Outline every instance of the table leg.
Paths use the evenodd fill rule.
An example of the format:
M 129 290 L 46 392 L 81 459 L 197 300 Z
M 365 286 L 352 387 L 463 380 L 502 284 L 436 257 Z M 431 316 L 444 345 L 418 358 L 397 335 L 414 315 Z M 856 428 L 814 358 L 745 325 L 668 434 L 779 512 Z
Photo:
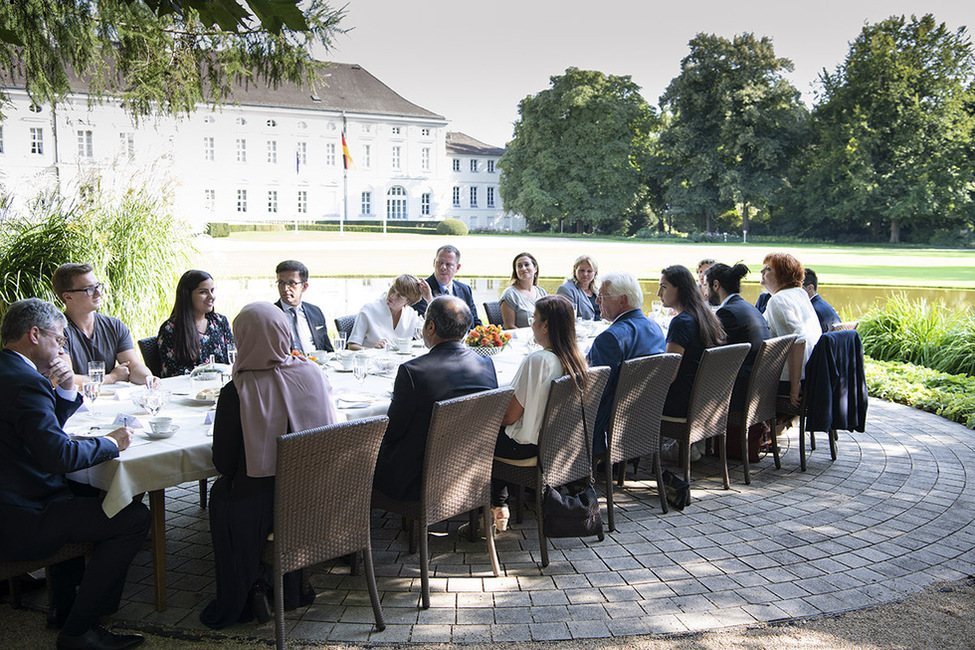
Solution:
M 165 544 L 165 491 L 161 489 L 149 492 L 149 502 L 151 514 L 152 562 L 153 563 L 156 606 L 157 611 L 161 612 L 166 610 L 166 567 Z

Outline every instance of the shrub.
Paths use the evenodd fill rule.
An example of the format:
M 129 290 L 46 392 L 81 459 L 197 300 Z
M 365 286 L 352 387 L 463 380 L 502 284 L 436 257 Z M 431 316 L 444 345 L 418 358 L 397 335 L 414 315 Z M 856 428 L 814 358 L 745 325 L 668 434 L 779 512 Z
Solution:
M 437 235 L 460 236 L 466 236 L 468 233 L 468 228 L 463 222 L 457 219 L 445 219 L 438 224 L 436 231 Z
M 229 237 L 231 230 L 230 225 L 226 223 L 214 222 L 207 223 L 207 234 L 212 237 L 217 238 Z
M 975 428 L 975 377 L 940 372 L 912 364 L 875 360 L 867 358 L 865 370 L 868 391 L 871 396 L 911 406 L 963 424 L 969 428 Z

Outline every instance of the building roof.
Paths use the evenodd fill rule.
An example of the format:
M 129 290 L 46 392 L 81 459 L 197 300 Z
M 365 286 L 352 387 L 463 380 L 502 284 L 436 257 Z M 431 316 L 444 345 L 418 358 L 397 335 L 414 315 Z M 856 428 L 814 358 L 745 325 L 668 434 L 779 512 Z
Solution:
M 446 135 L 446 151 L 453 154 L 470 155 L 500 156 L 505 153 L 505 149 L 492 146 L 477 140 L 470 136 L 461 132 L 448 132 Z

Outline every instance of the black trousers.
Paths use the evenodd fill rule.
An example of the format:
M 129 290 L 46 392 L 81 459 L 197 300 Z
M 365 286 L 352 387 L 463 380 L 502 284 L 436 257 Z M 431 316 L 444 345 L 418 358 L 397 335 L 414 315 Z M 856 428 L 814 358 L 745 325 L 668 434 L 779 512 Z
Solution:
M 147 506 L 135 501 L 111 518 L 103 512 L 101 498 L 81 497 L 54 500 L 42 511 L 6 506 L 0 507 L 0 519 L 3 523 L 2 553 L 12 560 L 40 559 L 54 553 L 66 542 L 94 543 L 94 550 L 86 567 L 81 557 L 51 566 L 51 590 L 53 603 L 62 608 L 71 608 L 63 629 L 67 635 L 81 634 L 96 624 L 101 616 L 115 613 L 118 609 L 128 570 L 133 558 L 141 548 L 150 527 L 150 516 Z
M 494 453 L 497 457 L 515 460 L 524 460 L 538 455 L 538 446 L 534 444 L 520 444 L 508 436 L 502 426 L 498 436 Z M 508 495 L 508 484 L 503 481 L 491 479 L 492 494 L 491 498 L 492 506 L 497 507 L 507 505 Z

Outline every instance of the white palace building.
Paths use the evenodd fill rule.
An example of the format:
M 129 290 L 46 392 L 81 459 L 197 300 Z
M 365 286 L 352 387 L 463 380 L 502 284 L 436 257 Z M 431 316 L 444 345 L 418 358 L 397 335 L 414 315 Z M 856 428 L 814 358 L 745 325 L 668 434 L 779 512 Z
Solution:
M 141 184 L 172 189 L 176 213 L 200 232 L 208 222 L 244 223 L 370 221 L 388 223 L 459 219 L 475 230 L 522 230 L 525 220 L 504 210 L 498 188 L 498 160 L 505 150 L 487 145 L 461 133 L 447 131 L 448 120 L 403 98 L 359 65 L 334 63 L 326 71 L 321 89 L 313 90 L 285 84 L 274 90 L 254 85 L 235 90 L 234 104 L 201 107 L 189 116 L 131 119 L 113 99 L 89 105 L 89 97 L 81 86 L 56 108 L 34 104 L 21 86 L 4 88 L 10 99 L 0 123 L 0 185 L 19 203 L 59 184 L 68 194 L 96 183 L 108 191 Z M 352 162 L 347 171 L 343 165 L 343 130 Z

